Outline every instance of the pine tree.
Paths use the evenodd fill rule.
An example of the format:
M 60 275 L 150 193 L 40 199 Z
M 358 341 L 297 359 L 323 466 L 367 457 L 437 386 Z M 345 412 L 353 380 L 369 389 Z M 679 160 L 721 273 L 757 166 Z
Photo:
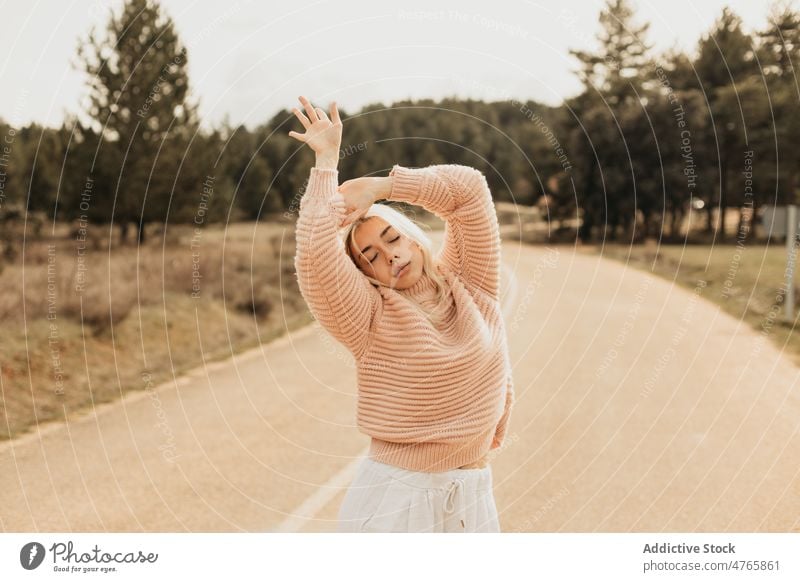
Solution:
M 784 78 L 800 73 L 800 14 L 791 9 L 791 5 L 784 3 L 776 3 L 771 6 L 766 30 L 757 33 L 763 49 L 762 68 L 767 74 L 774 74 Z
M 750 75 L 759 73 L 754 57 L 753 42 L 749 35 L 743 31 L 741 18 L 728 7 L 725 7 L 709 33 L 703 36 L 699 42 L 698 53 L 695 66 L 702 83 L 706 90 L 724 87 L 742 80 Z
M 102 202 L 104 214 L 121 225 L 123 242 L 131 222 L 139 225 L 138 241 L 143 241 L 145 224 L 154 220 L 165 220 L 172 193 L 180 181 L 176 173 L 184 157 L 186 145 L 198 126 L 196 106 L 188 101 L 188 61 L 186 49 L 180 42 L 173 23 L 153 0 L 126 0 L 120 15 L 111 15 L 104 38 L 98 38 L 93 30 L 78 52 L 82 67 L 89 77 L 89 91 L 87 111 L 92 120 L 92 128 L 103 137 L 97 159 L 111 171 L 115 183 L 106 185 L 107 199 Z
M 771 6 L 766 29 L 758 33 L 759 43 L 758 53 L 765 79 L 769 87 L 769 101 L 770 113 L 777 119 L 782 120 L 774 128 L 770 126 L 774 133 L 770 138 L 777 140 L 778 146 L 775 150 L 778 158 L 774 166 L 778 185 L 777 203 L 795 204 L 798 199 L 798 190 L 800 186 L 800 106 L 798 102 L 797 76 L 800 72 L 800 13 L 794 11 L 788 3 L 776 3 Z
M 649 24 L 638 25 L 633 22 L 634 12 L 626 0 L 608 0 L 599 17 L 600 31 L 597 36 L 600 47 L 596 53 L 575 50 L 569 52 L 583 63 L 579 75 L 586 88 L 582 95 L 568 102 L 568 106 L 581 120 L 581 126 L 573 128 L 568 147 L 581 163 L 574 169 L 576 197 L 582 212 L 582 222 L 577 235 L 583 240 L 590 240 L 595 227 L 604 228 L 604 236 L 614 239 L 619 226 L 625 227 L 635 213 L 629 210 L 636 202 L 636 177 L 633 171 L 636 165 L 631 155 L 629 143 L 643 144 L 647 134 L 647 128 L 638 117 L 643 117 L 642 112 L 647 85 L 650 46 L 644 41 Z
M 719 184 L 716 200 L 711 200 L 707 207 L 706 231 L 710 232 L 714 230 L 713 209 L 719 209 L 719 236 L 721 241 L 726 239 L 726 213 L 729 203 L 729 193 L 741 165 L 742 153 L 747 146 L 746 139 L 748 121 L 743 115 L 737 86 L 760 72 L 756 62 L 753 40 L 743 31 L 741 18 L 726 6 L 710 32 L 700 39 L 695 67 L 709 104 L 710 129 L 701 141 L 707 156 L 718 156 L 718 169 L 710 167 L 710 171 L 719 173 L 718 178 L 711 183 Z M 755 118 L 748 123 L 755 123 Z
M 607 0 L 606 7 L 600 12 L 599 21 L 601 28 L 596 38 L 600 45 L 598 52 L 594 53 L 571 49 L 569 53 L 578 58 L 582 64 L 581 69 L 578 73 L 581 80 L 589 91 L 593 88 L 603 94 L 612 106 L 625 100 L 626 95 L 633 95 L 629 88 L 630 84 L 639 84 L 644 78 L 644 72 L 649 60 L 648 54 L 652 47 L 645 42 L 645 37 L 649 27 L 649 22 L 637 26 L 633 21 L 634 12 L 627 0 Z

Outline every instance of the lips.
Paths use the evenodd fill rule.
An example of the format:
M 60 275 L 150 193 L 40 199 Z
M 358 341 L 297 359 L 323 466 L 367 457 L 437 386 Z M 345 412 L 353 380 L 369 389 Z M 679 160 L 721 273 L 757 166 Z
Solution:
M 399 269 L 395 272 L 394 276 L 397 277 L 403 276 L 408 270 L 409 264 L 410 266 L 410 261 L 405 264 Z

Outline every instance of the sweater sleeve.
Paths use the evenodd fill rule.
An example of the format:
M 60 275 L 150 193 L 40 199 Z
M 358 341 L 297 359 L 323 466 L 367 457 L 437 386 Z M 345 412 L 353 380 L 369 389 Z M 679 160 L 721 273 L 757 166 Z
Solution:
M 345 253 L 343 241 L 338 234 L 339 224 L 345 213 L 345 202 L 338 190 L 338 170 L 312 167 L 306 190 L 301 200 L 296 228 L 296 245 L 295 268 L 300 290 L 312 313 L 322 326 L 358 359 L 362 357 L 368 345 L 369 330 L 381 300 L 379 292 Z
M 509 418 L 515 401 L 515 394 L 512 377 L 509 376 L 507 387 L 504 412 L 497 425 L 495 435 L 490 450 L 498 448 L 503 444 L 507 430 Z
M 421 206 L 445 221 L 444 243 L 437 259 L 443 262 L 459 275 L 467 284 L 480 289 L 495 299 L 499 299 L 500 238 L 498 221 L 492 197 L 485 176 L 478 170 L 468 166 L 453 164 L 442 164 L 419 168 L 410 168 L 394 165 L 389 175 L 393 177 L 392 189 L 388 199 L 407 202 Z

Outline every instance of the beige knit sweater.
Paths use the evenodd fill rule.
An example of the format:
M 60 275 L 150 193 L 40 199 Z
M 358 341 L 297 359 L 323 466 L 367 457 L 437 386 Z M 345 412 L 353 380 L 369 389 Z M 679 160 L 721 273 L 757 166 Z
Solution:
M 445 240 L 435 262 L 451 288 L 445 317 L 434 325 L 407 296 L 413 296 L 422 306 L 432 305 L 435 284 L 425 272 L 413 286 L 402 290 L 372 284 L 345 253 L 338 225 L 345 212 L 344 200 L 338 190 L 338 170 L 312 168 L 297 220 L 295 266 L 299 287 L 313 315 L 355 358 L 358 382 L 357 423 L 360 431 L 370 436 L 370 456 L 376 460 L 415 471 L 444 471 L 472 463 L 503 443 L 514 398 L 510 360 L 499 298 L 500 238 L 492 197 L 483 173 L 463 165 L 439 165 L 413 169 L 395 165 L 390 174 L 394 179 L 389 200 L 418 204 L 445 220 Z

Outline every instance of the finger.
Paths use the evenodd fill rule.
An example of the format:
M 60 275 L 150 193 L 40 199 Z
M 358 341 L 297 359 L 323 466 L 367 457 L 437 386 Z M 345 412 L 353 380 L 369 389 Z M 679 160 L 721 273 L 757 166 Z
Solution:
M 330 106 L 331 110 L 331 121 L 334 123 L 341 123 L 341 119 L 340 118 L 338 109 L 335 101 L 333 101 Z
M 315 110 L 320 120 L 328 120 L 327 116 L 324 111 L 324 110 L 318 107 L 315 107 Z
M 309 119 L 313 122 L 317 121 L 318 119 L 317 115 L 313 107 L 309 101 L 304 96 L 300 96 L 300 100 L 304 107 Z
M 300 141 L 305 143 L 305 136 L 304 134 L 300 134 L 296 132 L 292 131 L 291 130 L 288 134 L 289 136 L 294 138 Z
M 342 226 L 346 226 L 350 223 L 354 221 L 362 211 L 360 210 L 356 210 L 346 215 L 342 222 Z
M 300 121 L 304 127 L 304 128 L 308 129 L 308 128 L 311 124 L 307 118 L 303 114 L 299 109 L 293 107 L 292 111 L 295 115 Z

